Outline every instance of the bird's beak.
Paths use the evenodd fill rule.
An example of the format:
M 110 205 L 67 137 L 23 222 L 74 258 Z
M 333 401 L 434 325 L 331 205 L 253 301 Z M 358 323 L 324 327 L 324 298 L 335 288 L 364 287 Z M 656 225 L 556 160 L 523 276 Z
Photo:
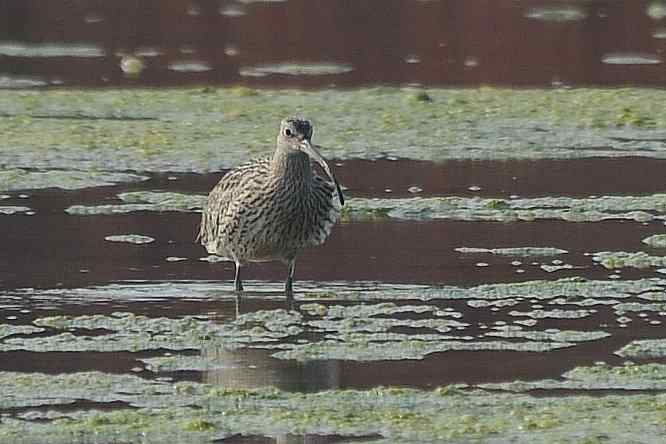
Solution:
M 336 187 L 341 205 L 344 205 L 344 198 L 341 189 L 337 180 L 332 172 L 329 167 L 328 163 L 315 147 L 312 145 L 308 139 L 304 139 L 301 143 L 300 147 L 309 157 L 321 166 L 324 171 L 334 183 Z

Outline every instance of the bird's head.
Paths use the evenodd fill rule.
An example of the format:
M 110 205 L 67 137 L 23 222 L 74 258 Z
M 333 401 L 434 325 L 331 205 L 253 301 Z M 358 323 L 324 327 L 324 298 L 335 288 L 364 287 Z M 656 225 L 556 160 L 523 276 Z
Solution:
M 325 158 L 319 152 L 311 142 L 313 131 L 313 127 L 310 121 L 303 119 L 293 117 L 282 120 L 277 140 L 278 149 L 286 150 L 288 152 L 301 152 L 307 154 L 311 160 L 318 163 L 331 180 L 337 187 L 341 203 L 345 202 L 339 185 L 330 168 Z
M 311 123 L 307 120 L 296 118 L 288 118 L 283 120 L 282 120 L 278 137 L 277 142 L 280 147 L 298 151 L 302 150 L 301 147 L 304 141 L 310 142 L 313 134 L 313 128 Z

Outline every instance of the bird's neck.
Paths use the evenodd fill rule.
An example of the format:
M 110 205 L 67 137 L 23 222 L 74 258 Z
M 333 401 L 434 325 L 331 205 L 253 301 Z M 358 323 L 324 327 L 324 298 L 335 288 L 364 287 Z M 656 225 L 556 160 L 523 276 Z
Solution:
M 296 186 L 300 185 L 307 186 L 310 182 L 312 178 L 312 170 L 309 156 L 301 151 L 288 151 L 277 149 L 273 157 L 271 164 L 273 176 L 279 180 L 284 180 Z

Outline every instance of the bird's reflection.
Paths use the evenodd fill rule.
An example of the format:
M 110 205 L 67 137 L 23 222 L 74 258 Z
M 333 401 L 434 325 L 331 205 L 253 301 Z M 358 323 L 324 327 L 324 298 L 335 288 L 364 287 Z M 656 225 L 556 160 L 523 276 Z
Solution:
M 226 363 L 222 367 L 203 372 L 203 382 L 227 388 L 241 389 L 249 389 L 265 387 L 274 387 L 285 391 L 312 392 L 340 388 L 341 366 L 338 361 L 315 361 L 303 363 L 291 360 L 282 360 L 271 357 L 273 350 L 255 349 L 230 350 L 220 347 L 204 349 L 201 354 L 212 361 Z M 245 444 L 255 443 L 286 444 L 319 444 L 349 441 L 349 437 L 314 435 L 297 435 L 285 434 L 273 438 L 245 436 L 231 437 L 219 442 Z M 237 296 L 235 302 L 236 317 L 263 308 L 272 302 L 264 298 Z M 286 300 L 282 297 L 278 300 L 274 300 L 275 306 L 270 308 L 284 308 L 288 310 L 298 310 L 298 303 L 293 300 Z
M 291 360 L 281 360 L 270 357 L 274 350 L 256 349 L 229 350 L 221 347 L 203 349 L 203 356 L 215 362 L 229 363 L 220 368 L 203 372 L 204 382 L 230 388 L 246 388 L 275 387 L 282 390 L 293 391 L 310 392 L 338 388 L 340 384 L 340 363 L 336 361 L 313 361 L 304 363 Z M 283 308 L 287 310 L 298 310 L 298 302 L 281 299 L 269 301 L 265 298 L 246 297 L 244 295 L 235 297 L 235 313 L 236 317 L 259 309 L 274 308 Z M 276 306 L 268 307 L 264 306 L 273 302 Z

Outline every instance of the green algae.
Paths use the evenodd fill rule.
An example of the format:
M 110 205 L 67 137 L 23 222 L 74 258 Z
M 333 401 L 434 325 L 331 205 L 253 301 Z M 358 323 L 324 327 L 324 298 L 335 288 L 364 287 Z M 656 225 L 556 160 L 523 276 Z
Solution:
M 154 242 L 156 240 L 153 238 L 148 236 L 133 234 L 128 234 L 124 235 L 114 235 L 106 236 L 105 240 L 112 242 L 128 243 L 132 244 L 136 244 L 140 245 Z
M 545 352 L 575 346 L 573 343 L 527 341 L 519 342 L 497 341 L 473 341 L 445 340 L 434 340 L 406 339 L 401 337 L 396 341 L 390 341 L 391 337 L 385 335 L 378 337 L 380 341 L 376 341 L 366 335 L 347 335 L 331 340 L 326 340 L 314 343 L 299 344 L 289 349 L 273 353 L 273 357 L 281 359 L 291 359 L 299 361 L 328 360 L 379 361 L 394 360 L 415 360 L 422 359 L 431 354 L 452 351 L 510 351 L 533 352 Z M 341 342 L 339 338 L 344 338 L 345 342 Z
M 120 214 L 141 211 L 169 211 L 184 212 L 199 211 L 204 205 L 206 200 L 206 196 L 198 195 L 191 195 L 169 192 L 154 192 L 145 191 L 141 192 L 134 192 L 122 193 L 118 195 L 119 199 L 127 203 L 121 204 L 112 204 L 92 206 L 75 205 L 70 207 L 65 210 L 68 214 L 79 215 Z
M 521 247 L 499 248 L 494 248 L 490 249 L 486 248 L 470 247 L 459 247 L 454 250 L 461 253 L 472 254 L 485 253 L 505 256 L 520 257 L 549 256 L 554 256 L 568 253 L 568 251 L 562 249 L 550 247 Z
M 666 248 L 666 234 L 661 234 L 659 235 L 653 235 L 646 238 L 642 240 L 642 242 L 652 247 L 657 248 Z
M 602 390 L 666 390 L 666 365 L 653 363 L 645 364 L 638 364 L 628 363 L 621 366 L 611 366 L 604 364 L 586 367 L 577 367 L 563 374 L 561 380 L 516 381 L 504 383 L 486 383 L 478 386 L 489 390 L 503 390 L 515 392 L 523 392 L 535 390 L 585 390 L 589 391 Z
M 471 221 L 500 221 L 504 222 L 546 220 L 552 219 L 573 222 L 594 222 L 608 220 L 630 220 L 641 222 L 656 220 L 666 220 L 666 193 L 642 196 L 603 196 L 595 198 L 546 197 L 540 198 L 511 199 L 503 208 L 488 208 L 489 203 L 494 199 L 458 197 L 373 198 L 349 198 L 342 212 L 342 221 L 373 221 L 390 219 L 419 220 L 445 219 Z M 199 211 L 205 203 L 206 196 L 168 192 L 124 192 L 117 196 L 125 203 L 93 206 L 71 206 L 66 210 L 68 214 L 85 215 L 128 213 L 138 211 L 175 211 L 184 212 Z M 465 253 L 489 253 L 512 256 L 564 254 L 562 249 L 543 247 L 523 247 L 491 249 L 472 249 L 463 246 L 458 251 Z
M 375 158 L 387 156 L 436 161 L 451 159 L 516 159 L 575 158 L 631 156 L 666 157 L 666 150 L 661 142 L 666 126 L 666 113 L 661 105 L 666 97 L 666 92 L 652 89 L 620 89 L 520 90 L 491 88 L 463 89 L 428 89 L 429 101 L 411 100 L 413 89 L 379 87 L 350 90 L 262 90 L 252 94 L 238 94 L 237 88 L 202 88 L 170 90 L 91 90 L 7 91 L 0 99 L 0 130 L 3 135 L 0 163 L 20 168 L 41 168 L 154 171 L 186 171 L 207 172 L 231 167 L 272 150 L 276 129 L 286 110 L 312 118 L 319 129 L 316 134 L 328 158 Z
M 38 326 L 74 331 L 78 329 L 95 330 L 109 330 L 108 334 L 91 336 L 74 334 L 69 331 L 49 336 L 30 338 L 10 338 L 0 342 L 0 351 L 24 350 L 35 351 L 124 351 L 169 350 L 173 351 L 190 350 L 200 350 L 206 347 L 223 347 L 232 349 L 253 344 L 272 342 L 299 335 L 303 329 L 296 325 L 298 318 L 283 310 L 274 310 L 267 313 L 263 323 L 257 325 L 263 312 L 255 312 L 240 316 L 231 324 L 220 324 L 190 316 L 179 318 L 155 318 L 129 313 L 118 312 L 111 315 L 56 316 L 37 319 L 33 322 Z
M 22 334 L 20 335 L 38 333 L 44 331 L 43 328 L 27 325 L 0 324 L 0 340 L 13 335 Z
M 190 351 L 199 353 L 192 357 L 159 355 L 143 361 L 151 371 L 207 370 L 224 367 L 224 362 L 214 360 L 216 350 L 261 349 L 276 358 L 304 361 L 334 359 L 367 361 L 421 359 L 433 353 L 466 350 L 521 351 L 540 352 L 576 346 L 583 341 L 596 341 L 608 336 L 607 332 L 590 329 L 588 320 L 596 311 L 591 306 L 606 305 L 613 309 L 620 323 L 623 313 L 666 311 L 663 294 L 666 281 L 657 278 L 632 281 L 587 281 L 577 277 L 552 281 L 531 281 L 519 283 L 482 285 L 468 288 L 370 284 L 345 287 L 339 283 L 330 287 L 324 304 L 319 294 L 326 284 L 304 282 L 299 312 L 280 309 L 250 312 L 224 322 L 216 322 L 200 317 L 186 316 L 179 318 L 151 317 L 120 312 L 109 315 L 53 316 L 34 320 L 34 327 L 49 327 L 51 334 L 34 337 L 12 336 L 0 339 L 0 350 L 57 351 Z M 51 306 L 62 302 L 101 300 L 105 301 L 158 299 L 186 297 L 190 299 L 227 298 L 234 301 L 234 292 L 215 292 L 216 284 L 203 282 L 135 283 L 76 289 L 11 291 L 7 296 L 11 298 L 45 300 Z M 419 300 L 426 301 L 462 300 L 478 314 L 506 307 L 517 308 L 507 313 L 518 324 L 532 327 L 541 319 L 565 319 L 578 324 L 569 330 L 539 329 L 523 330 L 517 326 L 499 327 L 488 330 L 474 316 L 451 309 L 442 309 L 435 305 L 408 303 Z M 526 299 L 532 302 L 530 310 L 515 307 Z M 471 335 L 480 326 L 485 332 Z M 340 304 L 335 301 L 353 301 L 353 304 Z
M 618 269 L 628 267 L 643 269 L 653 267 L 661 267 L 666 266 L 666 257 L 658 256 L 652 256 L 644 252 L 628 252 L 617 251 L 613 252 L 598 252 L 593 254 L 593 260 L 608 269 Z
M 58 188 L 66 190 L 75 190 L 90 187 L 107 186 L 114 185 L 118 183 L 137 182 L 147 180 L 147 177 L 134 174 L 117 172 L 101 171 L 58 170 L 36 171 L 21 169 L 6 169 L 0 171 L 0 191 L 4 191 L 28 189 Z
M 592 314 L 592 310 L 580 309 L 575 310 L 565 309 L 544 310 L 538 309 L 533 311 L 523 312 L 515 310 L 509 312 L 509 316 L 520 317 L 528 317 L 536 319 L 554 318 L 559 319 L 572 319 L 588 317 Z
M 279 436 L 288 432 L 294 434 L 332 434 L 348 436 L 378 435 L 393 442 L 504 442 L 527 443 L 579 442 L 581 438 L 606 432 L 610 443 L 628 442 L 633 430 L 639 429 L 644 443 L 660 442 L 665 426 L 666 395 L 658 394 L 594 397 L 579 395 L 563 397 L 533 397 L 522 394 L 442 387 L 429 391 L 401 388 L 381 387 L 368 390 L 332 390 L 314 393 L 290 393 L 270 388 L 254 389 L 233 389 L 194 382 L 174 383 L 147 380 L 134 376 L 109 375 L 97 372 L 60 375 L 23 374 L 1 372 L 0 385 L 8 396 L 34 406 L 37 393 L 44 389 L 44 395 L 59 394 L 99 402 L 128 401 L 136 408 L 108 411 L 74 410 L 50 421 L 31 422 L 19 417 L 5 417 L 0 428 L 0 439 L 60 443 L 116 440 L 131 441 L 140 436 L 142 442 L 209 442 L 239 433 L 264 436 Z M 572 372 L 569 377 L 588 378 Z
M 593 300 L 602 303 L 612 300 L 622 300 L 644 294 L 663 293 L 666 286 L 666 279 L 657 277 L 632 280 L 589 280 L 578 276 L 552 280 L 532 280 L 523 282 L 483 284 L 470 287 L 386 284 L 359 281 L 352 283 L 299 281 L 301 292 L 297 296 L 297 301 L 319 303 L 322 298 L 339 301 L 371 302 L 405 300 L 414 301 L 458 300 L 469 301 L 476 300 L 495 301 L 524 298 L 546 301 L 552 300 L 559 304 L 574 304 L 587 300 Z M 140 281 L 70 289 L 14 289 L 0 291 L 0 297 L 9 298 L 13 302 L 34 299 L 33 303 L 38 308 L 40 301 L 46 300 L 51 304 L 59 301 L 70 304 L 91 301 L 153 300 L 179 298 L 235 300 L 236 294 L 232 291 L 223 291 L 224 285 L 219 282 L 201 281 L 157 282 L 144 282 Z M 261 297 L 281 300 L 282 282 L 263 282 L 267 291 L 261 293 Z
M 529 331 L 525 330 L 520 326 L 512 325 L 494 327 L 492 331 L 485 333 L 486 336 L 510 338 L 520 338 L 538 341 L 570 342 L 576 342 L 593 341 L 605 338 L 611 336 L 610 333 L 602 331 L 575 331 L 569 330 L 549 329 L 542 331 Z
M 548 220 L 562 220 L 572 222 L 595 222 L 607 220 L 630 220 L 641 222 L 666 219 L 666 194 L 655 194 L 644 196 L 605 196 L 594 198 L 551 197 L 516 199 L 509 200 L 503 208 L 490 208 L 489 203 L 494 199 L 476 197 L 472 198 L 458 197 L 421 197 L 388 199 L 384 198 L 349 198 L 344 209 L 348 220 L 364 220 L 365 215 L 379 208 L 388 218 L 410 220 L 423 220 L 442 219 L 472 221 L 499 221 L 506 222 Z
M 634 340 L 614 353 L 624 358 L 631 359 L 645 359 L 662 358 L 666 357 L 666 339 L 643 339 L 639 340 Z

